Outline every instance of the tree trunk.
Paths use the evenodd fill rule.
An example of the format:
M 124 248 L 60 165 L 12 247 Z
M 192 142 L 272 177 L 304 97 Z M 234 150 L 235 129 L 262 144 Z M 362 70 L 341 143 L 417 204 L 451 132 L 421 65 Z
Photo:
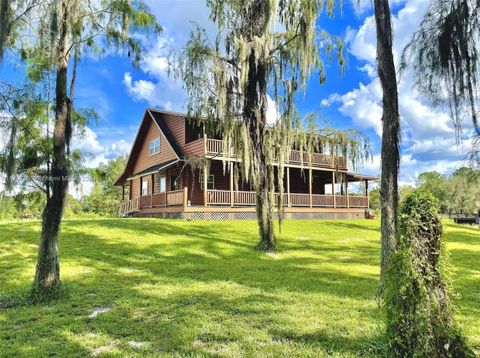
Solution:
M 382 238 L 381 265 L 381 283 L 383 278 L 390 254 L 396 249 L 398 197 L 398 173 L 400 160 L 399 151 L 400 129 L 398 105 L 398 93 L 394 60 L 392 49 L 392 34 L 390 9 L 388 0 L 374 0 L 377 40 L 377 52 L 378 72 L 383 92 L 383 114 L 382 118 L 383 126 L 381 157 L 381 231 Z
M 257 167 L 253 169 L 256 175 L 256 182 L 254 183 L 256 194 L 256 209 L 260 240 L 257 248 L 264 251 L 275 251 L 276 247 L 275 239 L 273 229 L 273 208 L 271 195 L 273 188 L 271 188 L 271 177 L 273 168 L 268 165 L 265 150 L 266 112 L 266 72 L 265 65 L 257 62 L 256 55 L 252 49 L 250 56 L 247 89 L 245 100 L 245 117 L 248 123 L 249 131 L 252 142 L 252 152 L 256 159 Z
M 270 182 L 269 177 L 272 173 L 268 173 L 269 168 L 263 163 L 259 163 L 259 185 L 256 191 L 256 210 L 259 229 L 259 236 L 260 240 L 258 246 L 259 250 L 272 252 L 276 250 L 276 242 L 273 227 L 273 204 L 271 198 L 271 189 L 269 183 Z
M 274 251 L 276 246 L 273 228 L 273 167 L 269 165 L 265 151 L 266 121 L 266 101 L 267 73 L 265 65 L 254 49 L 250 50 L 248 62 L 248 70 L 244 101 L 243 118 L 249 132 L 250 142 L 250 151 L 255 158 L 256 166 L 252 168 L 254 179 L 254 186 L 256 193 L 256 209 L 260 240 L 257 248 L 264 251 Z M 239 30 L 246 41 L 252 42 L 255 37 L 262 37 L 266 27 L 266 0 L 259 0 L 252 3 L 245 13 L 245 27 Z
M 55 291 L 60 285 L 60 272 L 58 252 L 58 237 L 68 185 L 68 166 L 66 150 L 69 144 L 70 135 L 66 132 L 71 128 L 69 110 L 69 100 L 67 94 L 68 54 L 68 8 L 65 0 L 62 4 L 62 11 L 60 27 L 56 77 L 56 107 L 53 143 L 52 163 L 50 176 L 52 193 L 47 202 L 42 216 L 43 222 L 34 285 L 39 291 Z

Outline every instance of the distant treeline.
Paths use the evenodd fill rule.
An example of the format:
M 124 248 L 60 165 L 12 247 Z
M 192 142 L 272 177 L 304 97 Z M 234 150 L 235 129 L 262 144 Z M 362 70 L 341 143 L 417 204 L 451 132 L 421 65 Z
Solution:
M 480 170 L 466 167 L 463 167 L 458 169 L 450 175 L 441 174 L 435 171 L 422 173 L 418 176 L 415 187 L 411 186 L 404 186 L 400 187 L 400 200 L 416 188 L 430 192 L 439 202 L 440 208 L 442 213 L 447 215 L 456 214 L 474 214 L 478 212 L 480 204 Z M 370 192 L 370 207 L 375 210 L 379 210 L 380 206 L 380 192 L 378 188 Z
M 425 172 L 419 175 L 415 186 L 402 186 L 399 191 L 401 199 L 416 188 L 430 192 L 438 199 L 441 211 L 445 214 L 473 214 L 478 212 L 480 203 L 480 170 L 462 167 L 449 176 L 435 172 Z M 112 217 L 117 215 L 122 193 L 121 188 L 113 186 L 113 182 L 121 174 L 126 162 L 127 157 L 123 156 L 105 163 L 101 163 L 97 168 L 85 170 L 93 184 L 92 192 L 77 199 L 69 194 L 65 211 L 65 217 L 70 217 L 91 215 L 108 216 Z M 0 194 L 0 219 L 17 219 L 40 218 L 45 204 L 45 196 L 35 190 L 14 195 Z M 370 192 L 370 206 L 372 210 L 380 211 L 380 189 L 375 189 Z
M 118 212 L 118 208 L 121 201 L 121 188 L 113 186 L 114 180 L 119 176 L 125 165 L 127 157 L 123 156 L 110 161 L 106 163 L 102 163 L 96 168 L 85 170 L 93 185 L 91 192 L 78 199 L 69 194 L 67 198 L 64 216 L 69 217 L 94 215 L 107 216 L 116 216 Z M 45 195 L 39 191 L 31 190 L 16 194 L 0 193 L 0 219 L 35 219 L 41 217 L 43 208 L 45 207 Z

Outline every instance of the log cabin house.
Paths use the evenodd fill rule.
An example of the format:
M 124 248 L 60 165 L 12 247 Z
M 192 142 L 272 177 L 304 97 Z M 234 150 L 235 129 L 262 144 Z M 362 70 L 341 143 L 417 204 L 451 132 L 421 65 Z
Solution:
M 125 169 L 114 184 L 123 188 L 123 200 L 119 209 L 119 216 L 162 217 L 173 217 L 189 219 L 255 219 L 255 193 L 249 184 L 241 182 L 235 183 L 234 167 L 233 163 L 238 160 L 229 148 L 223 148 L 222 140 L 208 137 L 201 128 L 197 127 L 188 120 L 184 114 L 148 108 L 145 112 L 133 144 Z M 346 158 L 316 153 L 310 159 L 306 152 L 302 162 L 299 151 L 291 150 L 289 160 L 285 164 L 284 195 L 284 216 L 288 219 L 327 218 L 363 218 L 369 206 L 368 189 L 368 182 L 379 178 L 353 173 L 348 171 Z M 186 159 L 190 157 L 206 158 L 203 169 L 191 169 Z M 353 182 L 364 182 L 362 195 L 350 194 L 348 185 Z

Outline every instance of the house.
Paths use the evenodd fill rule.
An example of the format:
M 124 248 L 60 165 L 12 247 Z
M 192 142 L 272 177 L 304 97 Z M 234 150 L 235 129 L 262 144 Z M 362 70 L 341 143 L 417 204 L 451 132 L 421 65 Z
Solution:
M 217 138 L 209 138 L 202 129 L 187 119 L 185 114 L 149 108 L 145 112 L 133 144 L 125 169 L 114 184 L 123 188 L 123 201 L 119 210 L 120 216 L 139 216 L 180 217 L 188 219 L 254 219 L 256 215 L 255 210 L 255 193 L 248 183 L 241 182 L 235 183 L 234 167 L 232 163 L 238 160 L 229 148 L 223 148 L 223 141 Z M 363 218 L 369 205 L 368 190 L 368 182 L 379 178 L 349 172 L 346 159 L 316 152 L 309 161 L 309 155 L 291 149 L 289 160 L 285 164 L 284 197 L 284 218 Z M 363 195 L 349 193 L 349 185 L 353 182 L 364 182 Z M 192 157 L 203 158 L 204 167 L 197 169 L 190 167 Z

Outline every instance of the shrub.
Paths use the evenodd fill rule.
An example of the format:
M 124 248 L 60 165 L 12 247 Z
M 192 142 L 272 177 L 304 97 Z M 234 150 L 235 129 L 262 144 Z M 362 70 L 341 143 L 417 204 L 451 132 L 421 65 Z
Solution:
M 397 249 L 391 256 L 386 274 L 385 291 L 385 304 L 387 316 L 387 334 L 390 348 L 395 356 L 404 357 L 469 357 L 473 355 L 467 346 L 453 319 L 452 306 L 449 297 L 448 277 L 441 239 L 443 230 L 440 218 L 438 202 L 429 192 L 413 191 L 405 197 L 400 209 Z

